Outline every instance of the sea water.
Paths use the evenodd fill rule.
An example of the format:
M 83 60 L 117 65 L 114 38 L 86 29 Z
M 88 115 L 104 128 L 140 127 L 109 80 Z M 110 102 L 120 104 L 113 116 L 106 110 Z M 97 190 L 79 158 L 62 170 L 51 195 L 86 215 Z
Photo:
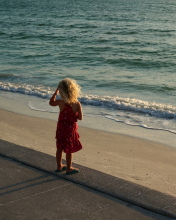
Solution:
M 49 115 L 58 114 L 58 108 L 49 107 L 48 101 L 55 90 L 60 80 L 67 77 L 75 79 L 82 88 L 82 93 L 79 99 L 83 106 L 84 114 L 88 119 L 85 126 L 97 128 L 97 121 L 102 121 L 97 129 L 115 130 L 118 123 L 149 129 L 162 130 L 176 134 L 176 15 L 176 0 L 147 0 L 58 0 L 27 0 L 0 1 L 0 47 L 1 52 L 0 61 L 0 90 L 1 108 L 19 112 L 21 108 L 19 104 L 24 107 L 22 113 L 35 112 L 39 115 Z

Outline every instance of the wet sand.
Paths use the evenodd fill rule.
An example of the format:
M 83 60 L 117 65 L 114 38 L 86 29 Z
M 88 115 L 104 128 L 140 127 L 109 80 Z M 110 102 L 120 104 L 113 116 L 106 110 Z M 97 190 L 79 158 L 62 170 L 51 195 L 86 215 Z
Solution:
M 84 147 L 81 151 L 74 154 L 74 162 L 81 165 L 127 180 L 150 188 L 176 197 L 176 149 L 162 144 L 160 143 L 142 139 L 126 135 L 106 132 L 83 127 L 79 127 L 78 131 L 81 137 L 80 139 Z M 48 154 L 54 156 L 56 148 L 55 145 L 55 137 L 56 121 L 45 119 L 26 116 L 14 113 L 4 110 L 0 110 L 1 117 L 0 118 L 0 138 L 4 140 Z

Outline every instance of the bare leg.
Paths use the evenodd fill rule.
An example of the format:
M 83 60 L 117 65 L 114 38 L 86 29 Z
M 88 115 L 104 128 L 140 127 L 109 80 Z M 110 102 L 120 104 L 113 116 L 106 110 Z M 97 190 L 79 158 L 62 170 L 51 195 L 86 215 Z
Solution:
M 72 163 L 73 154 L 71 153 L 66 153 L 66 159 L 67 167 L 67 171 L 70 171 Z
M 62 149 L 57 149 L 56 154 L 56 155 L 57 169 L 60 170 L 61 170 L 63 166 L 62 163 Z
M 74 170 L 78 170 L 77 171 L 79 170 L 77 169 L 73 167 L 72 168 L 72 163 L 73 153 L 66 153 L 66 158 L 67 168 L 66 172 L 68 173 Z

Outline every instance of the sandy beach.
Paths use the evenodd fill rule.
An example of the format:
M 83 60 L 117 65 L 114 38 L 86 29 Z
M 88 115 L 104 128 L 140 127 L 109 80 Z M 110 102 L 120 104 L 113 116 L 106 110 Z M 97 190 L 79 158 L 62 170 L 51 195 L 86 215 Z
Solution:
M 79 127 L 79 132 L 84 149 L 74 155 L 74 162 L 81 165 L 130 181 L 173 196 L 176 196 L 176 149 L 159 143 L 125 135 L 106 132 L 83 127 Z M 45 119 L 26 116 L 14 113 L 4 110 L 0 110 L 1 117 L 0 118 L 0 139 L 8 141 L 29 148 L 37 150 L 53 156 L 55 156 L 55 135 L 56 121 Z

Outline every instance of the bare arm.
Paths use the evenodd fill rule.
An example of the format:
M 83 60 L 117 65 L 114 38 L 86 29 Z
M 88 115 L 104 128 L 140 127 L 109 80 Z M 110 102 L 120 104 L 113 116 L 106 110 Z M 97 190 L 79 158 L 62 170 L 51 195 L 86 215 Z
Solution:
M 78 102 L 78 119 L 81 120 L 83 119 L 82 107 L 80 102 Z
M 57 88 L 56 90 L 50 99 L 49 104 L 49 105 L 54 106 L 58 106 L 60 102 L 60 100 L 56 100 L 56 97 L 59 91 Z

